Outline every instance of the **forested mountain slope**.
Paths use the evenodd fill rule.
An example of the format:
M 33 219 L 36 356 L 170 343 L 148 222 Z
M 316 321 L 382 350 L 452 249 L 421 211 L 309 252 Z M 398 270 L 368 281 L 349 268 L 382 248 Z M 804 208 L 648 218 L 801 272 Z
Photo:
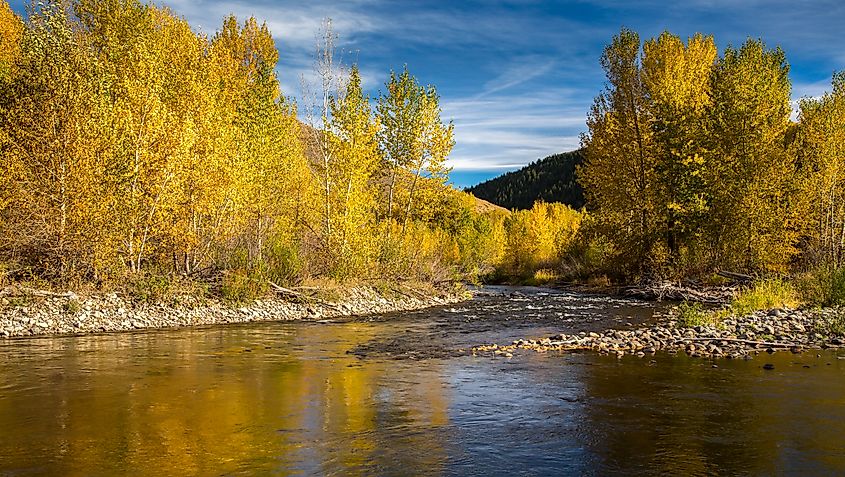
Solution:
M 576 179 L 576 168 L 583 160 L 582 150 L 580 150 L 552 155 L 534 162 L 516 171 L 510 172 L 467 189 L 466 190 L 477 197 L 508 209 L 530 209 L 536 200 L 548 202 L 560 202 L 579 210 L 585 203 L 583 191 Z

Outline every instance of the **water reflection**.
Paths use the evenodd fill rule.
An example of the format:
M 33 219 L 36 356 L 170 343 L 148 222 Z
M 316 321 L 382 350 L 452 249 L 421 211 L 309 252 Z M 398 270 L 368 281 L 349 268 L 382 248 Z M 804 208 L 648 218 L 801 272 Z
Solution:
M 296 469 L 304 473 L 331 473 L 341 469 L 366 471 L 388 465 L 432 469 L 447 458 L 437 439 L 428 433 L 448 424 L 447 388 L 435 366 L 397 379 L 384 363 L 364 363 L 345 354 L 350 343 L 369 338 L 372 325 L 351 324 L 342 326 L 300 326 L 200 330 L 77 338 L 27 340 L 4 346 L 0 414 L 0 469 L 59 475 L 106 475 L 159 472 L 201 475 Z
M 568 331 L 559 315 L 578 314 L 578 306 L 597 312 L 594 301 L 568 309 L 560 305 L 573 299 L 557 297 L 553 307 L 542 301 L 525 312 L 535 324 L 528 328 L 512 301 L 497 298 L 468 305 L 467 309 L 334 324 L 284 323 L 86 337 L 19 340 L 0 343 L 0 475 L 341 475 L 415 475 L 679 474 L 688 475 L 806 473 L 813 475 L 845 473 L 845 363 L 835 353 L 763 356 L 751 362 L 720 361 L 716 369 L 707 361 L 657 355 L 656 361 L 599 357 L 594 355 L 521 355 L 511 360 L 465 357 L 402 360 L 430 348 L 461 346 L 474 340 L 536 334 L 538 329 Z M 365 346 L 376 349 L 389 342 L 400 354 L 362 356 L 347 353 Z M 629 304 L 609 303 L 606 320 L 630 320 Z M 538 308 L 551 315 L 551 323 L 537 319 Z M 763 371 L 763 362 L 775 363 L 775 371 Z
M 845 428 L 845 367 L 833 352 L 818 358 L 813 354 L 797 356 L 782 353 L 769 356 L 764 354 L 751 361 L 719 361 L 716 368 L 708 361 L 679 357 L 659 356 L 654 364 L 634 359 L 617 362 L 612 358 L 592 358 L 596 366 L 584 376 L 591 402 L 585 409 L 593 434 L 591 451 L 601 457 L 601 467 L 609 471 L 648 473 L 678 469 L 685 475 L 718 475 L 738 473 L 756 475 L 807 473 L 811 475 L 832 475 L 845 471 L 845 441 L 841 438 Z M 775 371 L 762 370 L 763 363 L 775 364 Z

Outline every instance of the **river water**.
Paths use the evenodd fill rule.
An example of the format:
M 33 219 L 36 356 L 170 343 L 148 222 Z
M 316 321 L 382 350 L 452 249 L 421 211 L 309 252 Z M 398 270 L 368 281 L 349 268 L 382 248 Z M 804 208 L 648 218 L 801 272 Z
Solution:
M 470 302 L 452 307 L 326 323 L 282 322 L 122 334 L 0 341 L 0 475 L 582 475 L 845 474 L 845 362 L 836 352 L 761 355 L 750 361 L 712 361 L 662 354 L 646 358 L 524 352 L 511 358 L 472 357 L 464 351 L 473 345 L 603 328 L 636 326 L 665 311 L 648 303 L 535 289 L 494 289 Z

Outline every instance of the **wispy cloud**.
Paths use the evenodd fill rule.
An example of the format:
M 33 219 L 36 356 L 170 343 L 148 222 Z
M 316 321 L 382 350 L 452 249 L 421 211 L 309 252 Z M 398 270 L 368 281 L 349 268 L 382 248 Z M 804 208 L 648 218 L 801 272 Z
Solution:
M 577 148 L 580 142 L 579 135 L 585 128 L 585 110 L 580 97 L 590 96 L 591 92 L 573 88 L 553 87 L 530 84 L 516 91 L 502 89 L 485 94 L 457 99 L 448 99 L 444 102 L 443 116 L 454 120 L 457 144 L 449 163 L 456 169 L 512 168 L 552 154 Z
M 493 94 L 519 85 L 541 76 L 549 72 L 556 65 L 556 61 L 543 58 L 522 58 L 517 62 L 511 65 L 506 69 L 497 77 L 485 83 L 482 92 L 475 97 L 479 98 Z

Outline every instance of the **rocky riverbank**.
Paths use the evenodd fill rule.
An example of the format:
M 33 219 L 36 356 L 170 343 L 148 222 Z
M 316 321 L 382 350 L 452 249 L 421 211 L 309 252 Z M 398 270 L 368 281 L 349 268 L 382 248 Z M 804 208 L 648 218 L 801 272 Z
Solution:
M 114 293 L 100 295 L 80 296 L 72 292 L 54 293 L 36 290 L 5 289 L 0 295 L 0 339 L 5 338 L 46 335 L 68 335 L 221 324 L 294 320 L 315 320 L 413 310 L 460 302 L 471 296 L 466 292 L 448 290 L 423 292 L 412 288 L 383 291 L 367 286 L 357 286 L 340 290 L 341 299 L 329 301 L 305 298 L 291 299 L 273 298 L 256 301 L 248 305 L 236 306 L 215 299 L 198 301 L 189 297 L 181 302 L 161 303 L 139 303 Z
M 731 316 L 715 324 L 690 327 L 684 327 L 678 320 L 671 317 L 664 318 L 653 324 L 635 329 L 611 330 L 570 335 L 562 334 L 540 339 L 518 340 L 506 345 L 493 344 L 478 346 L 472 349 L 472 353 L 509 357 L 519 350 L 529 350 L 538 352 L 557 351 L 567 352 L 583 350 L 589 350 L 605 354 L 614 354 L 620 357 L 630 354 L 643 357 L 662 351 L 672 354 L 685 353 L 689 356 L 707 358 L 749 359 L 762 352 L 789 351 L 795 353 L 801 353 L 807 350 L 845 347 L 845 310 L 831 309 L 811 311 L 805 310 L 785 310 L 777 309 L 739 317 Z

